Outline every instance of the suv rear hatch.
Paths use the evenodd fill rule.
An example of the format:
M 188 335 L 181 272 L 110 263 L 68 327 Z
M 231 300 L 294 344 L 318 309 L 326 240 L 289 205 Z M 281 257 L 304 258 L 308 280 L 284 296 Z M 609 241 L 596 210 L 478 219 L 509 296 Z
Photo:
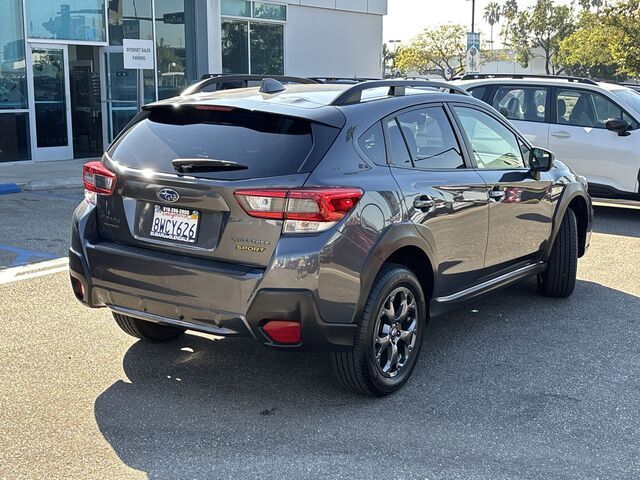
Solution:
M 101 240 L 171 253 L 257 266 L 267 266 L 282 232 L 282 220 L 249 216 L 233 194 L 239 190 L 264 189 L 289 189 L 302 187 L 311 172 L 334 141 L 340 129 L 303 118 L 225 106 L 160 104 L 143 111 L 114 142 L 104 156 L 104 166 L 114 174 L 112 194 L 95 196 L 98 216 L 98 229 Z

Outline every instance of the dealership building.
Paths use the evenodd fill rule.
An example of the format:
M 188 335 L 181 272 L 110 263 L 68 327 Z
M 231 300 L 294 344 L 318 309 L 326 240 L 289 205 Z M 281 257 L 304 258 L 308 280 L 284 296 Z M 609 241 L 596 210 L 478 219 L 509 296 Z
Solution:
M 0 162 L 27 160 L 53 160 L 99 156 L 103 149 L 136 113 L 140 104 L 171 97 L 207 73 L 242 73 L 329 77 L 381 77 L 382 17 L 386 12 L 387 0 L 292 0 L 279 2 L 239 0 L 0 0 Z M 125 58 L 124 46 L 129 40 L 146 40 L 149 64 L 145 69 L 129 68 L 132 60 Z

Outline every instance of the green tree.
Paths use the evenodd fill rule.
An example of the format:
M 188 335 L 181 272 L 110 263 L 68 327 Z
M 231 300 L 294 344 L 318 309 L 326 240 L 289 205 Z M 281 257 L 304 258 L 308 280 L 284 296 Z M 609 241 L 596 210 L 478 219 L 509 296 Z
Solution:
M 494 25 L 500 23 L 501 9 L 500 5 L 496 2 L 490 2 L 485 8 L 483 18 L 490 24 L 491 49 L 495 48 L 494 47 L 494 34 L 493 36 L 494 29 Z
M 620 67 L 614 58 L 612 47 L 622 40 L 620 31 L 609 22 L 603 21 L 603 16 L 585 10 L 581 16 L 575 32 L 562 41 L 558 55 L 558 61 L 570 75 L 574 75 L 600 79 L 621 80 Z
M 554 0 L 537 0 L 535 5 L 518 14 L 517 18 L 511 27 L 509 38 L 516 51 L 516 60 L 524 66 L 527 66 L 535 54 L 535 50 L 540 50 L 545 61 L 545 70 L 547 74 L 560 74 L 564 70 L 558 61 L 558 54 L 562 41 L 574 32 L 576 27 L 576 20 L 571 6 L 561 5 L 555 5 Z
M 606 9 L 602 17 L 604 23 L 617 32 L 616 40 L 609 43 L 613 59 L 619 66 L 619 73 L 623 74 L 636 78 L 640 77 L 640 0 L 623 0 Z
M 429 70 L 436 68 L 442 70 L 444 78 L 449 80 L 464 71 L 466 55 L 465 36 L 466 30 L 464 26 L 447 24 L 433 29 L 427 29 L 415 38 L 407 45 L 398 49 L 395 59 L 395 66 L 404 74 L 417 71 L 420 75 L 426 75 Z

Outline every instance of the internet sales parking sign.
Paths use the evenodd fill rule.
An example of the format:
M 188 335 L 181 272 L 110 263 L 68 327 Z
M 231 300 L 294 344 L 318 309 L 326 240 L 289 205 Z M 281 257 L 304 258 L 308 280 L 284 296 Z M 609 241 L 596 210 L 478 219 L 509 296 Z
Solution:
M 124 69 L 154 69 L 154 63 L 153 52 L 154 44 L 153 40 L 142 40 L 124 39 L 123 42 L 124 64 Z

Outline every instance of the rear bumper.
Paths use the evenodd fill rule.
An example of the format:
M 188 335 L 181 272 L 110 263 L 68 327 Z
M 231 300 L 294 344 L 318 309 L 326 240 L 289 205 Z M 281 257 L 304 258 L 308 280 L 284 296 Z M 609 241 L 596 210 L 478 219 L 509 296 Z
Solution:
M 252 337 L 266 345 L 279 348 L 314 351 L 347 351 L 352 348 L 356 324 L 328 323 L 323 321 L 312 291 L 308 289 L 284 289 L 260 288 L 260 283 L 265 273 L 264 269 L 231 265 L 186 257 L 101 241 L 88 235 L 80 234 L 86 226 L 74 221 L 71 246 L 69 253 L 69 269 L 75 296 L 88 307 L 107 307 L 115 312 L 157 323 L 176 326 L 205 333 L 228 337 Z M 270 319 L 300 321 L 302 341 L 297 345 L 277 345 L 263 332 L 262 327 Z

